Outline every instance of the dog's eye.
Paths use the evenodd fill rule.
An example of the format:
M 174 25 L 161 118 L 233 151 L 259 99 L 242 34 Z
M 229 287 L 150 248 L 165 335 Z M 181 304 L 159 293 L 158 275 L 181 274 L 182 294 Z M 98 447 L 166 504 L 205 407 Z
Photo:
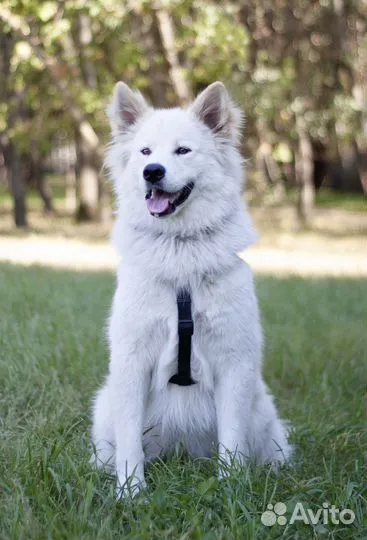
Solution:
M 151 152 L 150 148 L 146 147 L 142 149 L 141 148 L 141 152 L 142 154 L 147 156 L 151 154 Z
M 180 146 L 175 151 L 176 154 L 179 155 L 184 155 L 192 151 L 191 150 L 191 149 L 186 147 Z

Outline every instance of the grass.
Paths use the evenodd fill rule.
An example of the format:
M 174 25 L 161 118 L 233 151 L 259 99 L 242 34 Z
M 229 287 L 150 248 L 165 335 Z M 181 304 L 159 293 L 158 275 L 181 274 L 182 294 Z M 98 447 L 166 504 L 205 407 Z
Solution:
M 320 208 L 332 208 L 358 212 L 367 212 L 367 194 L 358 193 L 338 192 L 333 190 L 324 188 L 317 191 L 316 196 L 316 206 Z
M 326 188 L 322 188 L 316 192 L 316 207 L 321 208 L 334 208 L 348 211 L 365 212 L 367 209 L 367 195 L 362 193 L 344 192 L 340 192 Z M 65 196 L 65 181 L 63 175 L 47 175 L 46 179 L 52 191 L 53 199 L 56 204 L 62 204 Z M 27 189 L 27 204 L 32 209 L 42 209 L 43 204 L 37 191 L 34 186 Z M 12 198 L 6 185 L 0 183 L 0 206 L 8 208 L 12 206 Z M 287 193 L 286 202 L 295 204 L 297 199 L 297 190 L 293 189 Z M 104 185 L 105 189 L 110 185 L 108 183 Z
M 64 176 L 55 174 L 57 175 L 46 175 L 46 180 L 51 188 L 53 200 L 55 202 L 63 201 L 65 196 L 65 180 Z M 26 198 L 27 205 L 33 209 L 39 209 L 43 208 L 43 203 L 36 188 L 32 185 L 27 187 Z M 0 206 L 7 207 L 12 207 L 12 198 L 8 188 L 6 185 L 0 183 Z
M 152 464 L 147 471 L 149 491 L 134 501 L 115 502 L 113 479 L 102 473 L 93 471 L 87 462 L 90 450 L 89 417 L 91 398 L 107 370 L 107 352 L 102 330 L 113 290 L 114 278 L 108 273 L 88 274 L 0 265 L 1 316 L 0 321 L 1 440 L 0 481 L 1 488 L 0 539 L 142 539 L 146 538 L 203 539 L 330 538 L 363 539 L 367 537 L 363 466 L 363 414 L 362 395 L 366 388 L 367 314 L 367 283 L 362 280 L 317 280 L 258 278 L 258 288 L 267 339 L 265 373 L 283 416 L 291 420 L 294 427 L 292 441 L 296 448 L 294 467 L 285 467 L 277 475 L 266 467 L 233 468 L 231 478 L 217 482 L 215 460 L 194 461 L 179 455 Z M 353 525 L 307 525 L 300 523 L 266 528 L 259 519 L 267 503 L 286 502 L 289 512 L 298 501 L 315 510 L 325 502 L 354 510 L 356 517 Z
M 322 188 L 315 191 L 315 207 L 320 210 L 324 209 L 328 210 L 331 209 L 342 210 L 348 212 L 367 212 L 367 194 L 362 192 L 357 192 L 339 191 L 328 188 Z M 267 203 L 267 208 L 277 208 L 291 205 L 296 208 L 298 197 L 298 189 L 294 188 L 290 188 L 286 190 L 285 197 L 278 200 L 276 193 L 274 201 L 272 198 L 274 194 L 270 189 L 265 196 Z M 264 206 L 264 201 L 261 196 L 256 202 L 256 194 L 253 194 L 250 189 L 249 195 L 249 199 L 254 201 L 249 205 L 258 206 Z

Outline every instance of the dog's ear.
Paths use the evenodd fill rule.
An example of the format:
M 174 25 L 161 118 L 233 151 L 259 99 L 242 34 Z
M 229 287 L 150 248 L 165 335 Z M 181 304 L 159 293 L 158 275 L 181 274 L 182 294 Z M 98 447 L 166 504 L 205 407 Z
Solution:
M 107 109 L 107 113 L 110 121 L 112 132 L 115 134 L 126 132 L 130 127 L 136 123 L 138 119 L 148 111 L 149 106 L 140 92 L 131 90 L 128 85 L 122 82 L 118 82 L 115 87 L 112 99 Z
M 241 110 L 234 105 L 223 83 L 218 81 L 213 83 L 200 93 L 190 107 L 191 111 L 216 134 L 231 141 L 235 144 L 239 142 L 243 116 Z

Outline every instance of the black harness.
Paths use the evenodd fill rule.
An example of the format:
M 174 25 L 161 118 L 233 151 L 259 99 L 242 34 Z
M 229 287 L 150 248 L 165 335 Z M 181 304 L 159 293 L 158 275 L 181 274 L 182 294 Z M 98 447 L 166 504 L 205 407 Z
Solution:
M 177 297 L 178 319 L 178 335 L 179 339 L 178 350 L 178 372 L 170 378 L 169 382 L 175 384 L 182 386 L 189 386 L 196 383 L 191 377 L 191 369 L 190 365 L 191 353 L 191 339 L 194 332 L 194 327 L 191 310 L 191 297 L 187 290 L 181 290 Z

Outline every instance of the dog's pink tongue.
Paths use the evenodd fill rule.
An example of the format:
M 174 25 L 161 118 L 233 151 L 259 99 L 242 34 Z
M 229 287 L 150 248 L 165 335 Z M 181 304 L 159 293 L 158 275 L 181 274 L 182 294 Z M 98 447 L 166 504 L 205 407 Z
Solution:
M 156 213 L 160 214 L 164 212 L 169 208 L 170 200 L 170 194 L 163 192 L 158 193 L 154 191 L 151 196 L 147 201 L 147 205 L 149 210 L 152 214 Z

